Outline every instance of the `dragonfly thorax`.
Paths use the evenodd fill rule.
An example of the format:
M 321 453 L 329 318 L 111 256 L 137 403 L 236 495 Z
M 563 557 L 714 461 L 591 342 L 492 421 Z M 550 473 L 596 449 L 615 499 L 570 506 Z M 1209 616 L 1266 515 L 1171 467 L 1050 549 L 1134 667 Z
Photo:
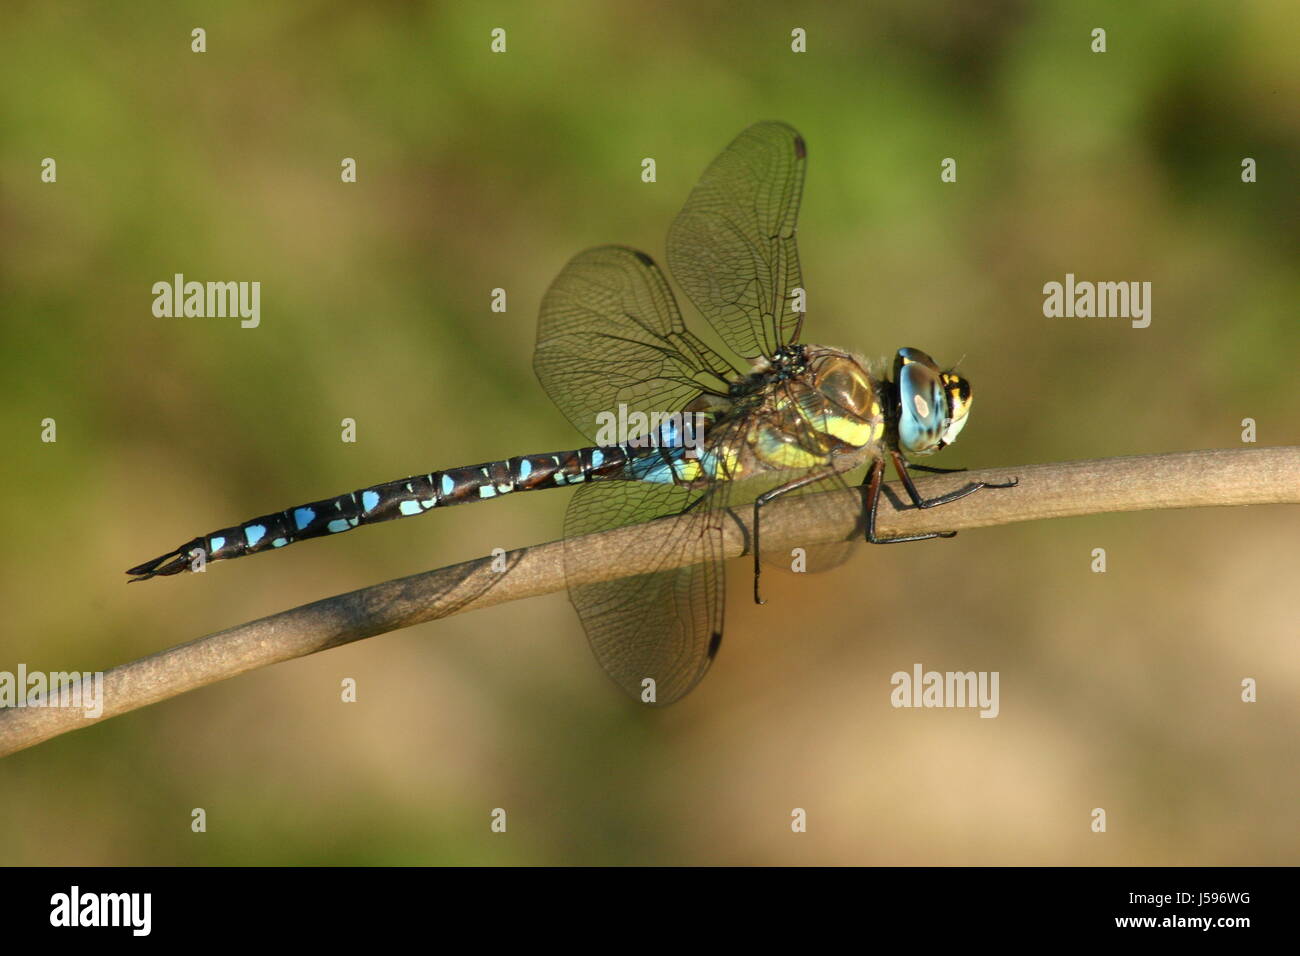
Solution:
M 808 355 L 811 347 L 797 344 L 781 346 L 772 356 L 761 355 L 753 360 L 753 372 L 731 383 L 730 393 L 733 398 L 741 398 L 760 391 L 774 384 L 792 380 L 804 375 L 808 367 Z
M 871 377 L 862 360 L 842 350 L 813 345 L 784 347 L 772 356 L 757 361 L 753 372 L 732 384 L 727 408 L 714 424 L 732 426 L 721 431 L 742 443 L 746 451 L 734 456 L 733 475 L 739 477 L 769 469 L 845 468 L 846 458 L 862 459 L 885 432 L 884 412 Z

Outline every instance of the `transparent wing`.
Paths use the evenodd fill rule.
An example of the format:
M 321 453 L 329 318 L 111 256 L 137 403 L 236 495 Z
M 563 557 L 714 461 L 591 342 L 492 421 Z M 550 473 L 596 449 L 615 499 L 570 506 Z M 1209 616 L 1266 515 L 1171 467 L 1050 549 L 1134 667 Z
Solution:
M 617 412 L 621 403 L 631 411 L 674 413 L 704 388 L 725 391 L 730 365 L 687 330 L 665 277 L 647 254 L 625 247 L 605 246 L 581 252 L 566 265 L 542 299 L 533 368 L 546 392 L 579 431 L 595 442 L 598 412 Z
M 822 573 L 840 566 L 853 554 L 864 537 L 863 498 L 861 491 L 850 486 L 845 474 L 830 471 L 819 481 L 788 492 L 782 499 L 799 499 L 799 523 L 818 527 L 829 526 L 846 529 L 843 541 L 812 543 L 796 538 L 779 549 L 765 543 L 760 557 L 766 567 L 801 573 Z M 778 474 L 787 480 L 797 475 L 783 472 Z
M 608 481 L 580 486 L 569 504 L 565 524 L 566 570 L 580 560 L 580 536 L 668 515 L 677 515 L 667 532 L 659 529 L 636 542 L 636 565 L 655 570 L 618 580 L 570 586 L 570 599 L 579 614 L 595 657 L 611 678 L 628 694 L 641 700 L 646 677 L 654 680 L 656 705 L 665 705 L 680 699 L 703 677 L 720 645 L 723 626 L 722 520 L 714 498 L 725 493 L 725 484 L 707 492 L 691 491 L 675 485 L 628 481 Z
M 746 358 L 773 354 L 778 346 L 795 340 L 802 315 L 792 308 L 792 290 L 803 286 L 795 236 L 806 158 L 806 144 L 792 127 L 778 122 L 760 122 L 744 130 L 708 167 L 669 231 L 667 251 L 671 273 L 730 348 Z

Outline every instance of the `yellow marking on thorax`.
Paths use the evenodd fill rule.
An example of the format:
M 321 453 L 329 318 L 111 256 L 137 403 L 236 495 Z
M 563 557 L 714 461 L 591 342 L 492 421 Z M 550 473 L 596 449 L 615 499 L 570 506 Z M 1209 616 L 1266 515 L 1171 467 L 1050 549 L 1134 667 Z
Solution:
M 824 462 L 824 457 L 811 454 L 798 446 L 782 442 L 773 449 L 765 449 L 760 452 L 762 459 L 767 463 L 777 468 L 800 469 L 809 468 Z
M 875 427 L 871 422 L 863 421 L 843 416 L 833 416 L 826 419 L 821 430 L 842 442 L 855 447 L 861 447 L 872 440 Z
M 825 463 L 825 456 L 812 453 L 795 443 L 787 440 L 785 433 L 780 430 L 767 425 L 763 425 L 750 433 L 749 444 L 758 458 L 771 467 L 790 469 L 802 469 Z

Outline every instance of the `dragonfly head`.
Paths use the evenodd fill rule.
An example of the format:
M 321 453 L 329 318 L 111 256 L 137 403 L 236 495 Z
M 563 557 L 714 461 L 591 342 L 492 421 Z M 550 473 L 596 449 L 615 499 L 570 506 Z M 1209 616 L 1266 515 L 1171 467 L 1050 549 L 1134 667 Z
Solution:
M 907 453 L 918 456 L 933 454 L 955 441 L 965 424 L 971 403 L 971 389 L 968 381 L 952 371 L 942 371 L 926 353 L 913 348 L 902 348 L 897 353 L 894 364 L 894 377 L 898 399 L 897 433 L 900 446 Z

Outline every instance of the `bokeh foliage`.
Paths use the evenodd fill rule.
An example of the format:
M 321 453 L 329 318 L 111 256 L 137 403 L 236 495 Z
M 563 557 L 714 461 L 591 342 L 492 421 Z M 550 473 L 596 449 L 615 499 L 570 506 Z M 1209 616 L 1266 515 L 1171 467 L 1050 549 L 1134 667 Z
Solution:
M 811 152 L 800 238 L 814 339 L 883 357 L 905 344 L 961 364 L 977 394 L 971 426 L 941 464 L 1008 464 L 1236 445 L 1246 416 L 1265 445 L 1300 441 L 1296 327 L 1297 9 L 1293 3 L 897 3 L 872 4 L 332 3 L 10 3 L 0 38 L 0 291 L 4 530 L 0 537 L 0 668 L 98 669 L 310 599 L 559 534 L 565 494 L 520 496 L 213 568 L 212 574 L 127 587 L 121 570 L 193 535 L 273 509 L 407 474 L 576 444 L 578 438 L 538 388 L 529 368 L 537 302 L 572 253 L 603 241 L 635 244 L 661 259 L 668 223 L 706 162 L 748 122 L 782 118 L 802 130 Z M 248 676 L 46 744 L 0 763 L 0 863 L 1255 863 L 1295 861 L 1295 524 L 1290 510 L 1106 515 L 965 534 L 953 541 L 866 552 L 827 578 L 772 580 L 768 607 L 748 605 L 743 569 L 732 574 L 729 637 L 714 672 L 688 700 L 663 714 L 636 710 L 598 672 L 560 595 L 435 623 Z M 1002 717 L 890 709 L 888 676 L 912 666 L 1001 670 Z M 153 318 L 150 286 L 174 275 L 262 281 L 262 327 L 243 331 L 234 320 Z M 1154 283 L 1153 324 L 1043 318 L 1041 286 L 1065 276 Z M 1244 676 L 1263 682 L 1260 704 L 1236 703 Z M 1112 831 L 1090 835 L 1086 814 L 1108 807 Z M 360 703 L 337 704 L 342 677 L 360 681 Z M 488 833 L 489 810 L 510 811 L 508 836 Z M 807 808 L 811 832 L 792 837 L 789 810 Z M 360 422 L 357 445 L 338 442 L 341 418 Z M 1092 548 L 1108 549 L 1109 573 L 1088 573 Z M 189 833 L 189 810 L 208 810 L 209 833 Z M 940 159 L 958 159 L 958 183 L 939 183 Z M 508 54 L 489 53 L 491 28 L 508 30 Z M 358 159 L 359 182 L 339 183 L 342 157 Z M 38 442 L 43 418 L 58 420 L 58 444 Z M 808 30 L 808 53 L 789 52 L 791 28 Z M 45 156 L 57 158 L 58 184 L 38 180 Z M 488 311 L 494 287 L 508 290 L 508 313 Z M 193 27 L 207 29 L 208 53 L 189 52 Z M 1258 161 L 1259 183 L 1239 181 L 1244 156 Z M 657 159 L 658 183 L 639 182 L 644 156 Z M 1107 29 L 1108 52 L 1090 53 L 1090 30 Z

